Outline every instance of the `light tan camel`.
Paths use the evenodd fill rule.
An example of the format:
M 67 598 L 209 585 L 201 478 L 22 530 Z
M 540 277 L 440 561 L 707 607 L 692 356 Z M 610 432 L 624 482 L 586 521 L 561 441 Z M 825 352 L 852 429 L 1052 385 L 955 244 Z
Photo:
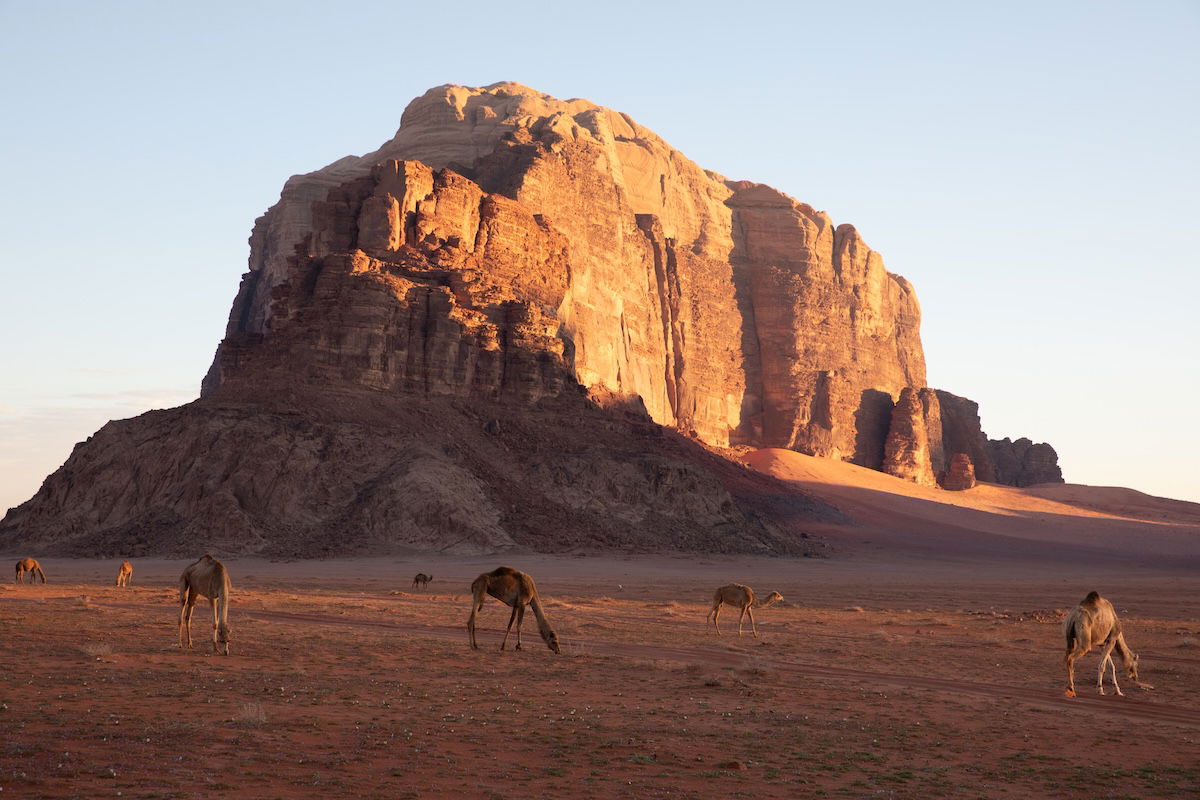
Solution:
M 476 638 L 476 614 L 483 606 L 485 595 L 490 595 L 513 609 L 500 649 L 504 650 L 515 620 L 517 631 L 516 649 L 521 650 L 521 627 L 526 604 L 531 608 L 536 618 L 540 634 L 549 648 L 556 653 L 560 652 L 557 636 L 546 619 L 535 583 L 529 575 L 506 566 L 502 566 L 492 571 L 481 574 L 471 585 L 473 598 L 471 611 L 467 623 L 470 644 L 473 649 L 478 649 Z
M 43 584 L 46 583 L 46 577 L 38 561 L 32 558 L 25 558 L 15 563 L 15 582 L 20 583 L 24 575 L 28 572 L 28 582 L 35 583 L 38 576 Z
M 208 553 L 186 568 L 180 577 L 179 588 L 181 608 L 179 636 L 180 647 L 185 647 L 192 648 L 190 624 L 195 604 L 201 596 L 209 598 L 212 605 L 214 618 L 212 639 L 215 652 L 225 655 L 229 654 L 230 629 L 227 621 L 231 590 L 231 583 L 225 566 Z
M 128 586 L 131 580 L 133 572 L 133 566 L 128 560 L 124 560 L 120 566 L 116 582 L 116 587 Z
M 1063 628 L 1066 644 L 1065 664 L 1067 671 L 1068 686 L 1064 693 L 1068 697 L 1075 697 L 1074 672 L 1075 662 L 1087 654 L 1095 645 L 1102 648 L 1097 683 L 1098 692 L 1104 696 L 1103 681 L 1106 667 L 1111 667 L 1112 683 L 1117 695 L 1124 696 L 1116 680 L 1116 671 L 1111 652 L 1115 649 L 1122 659 L 1127 674 L 1140 689 L 1153 689 L 1151 685 L 1140 683 L 1138 676 L 1138 656 L 1131 651 L 1124 640 L 1121 624 L 1111 603 L 1092 590 L 1066 617 Z
M 427 588 L 428 584 L 432 580 L 432 576 L 421 573 L 417 573 L 413 579 L 412 585 L 414 588 L 421 587 Z
M 783 600 L 783 596 L 777 591 L 772 592 L 764 602 L 756 600 L 753 590 L 747 586 L 735 583 L 719 587 L 714 593 L 712 608 L 706 618 L 706 623 L 710 618 L 718 635 L 720 635 L 719 625 L 717 620 L 721 606 L 725 603 L 741 609 L 738 634 L 742 636 L 742 626 L 744 618 L 749 615 L 752 625 L 752 633 L 756 639 L 758 636 L 755 622 L 751 607 L 755 606 L 764 608 Z

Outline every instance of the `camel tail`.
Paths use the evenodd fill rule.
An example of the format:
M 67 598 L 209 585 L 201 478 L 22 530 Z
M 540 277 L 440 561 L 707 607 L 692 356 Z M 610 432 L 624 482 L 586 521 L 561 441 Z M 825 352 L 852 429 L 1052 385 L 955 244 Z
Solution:
M 1066 653 L 1064 656 L 1064 663 L 1069 659 L 1072 653 L 1076 650 L 1077 644 L 1080 638 L 1079 626 L 1080 618 L 1080 611 L 1076 607 L 1068 616 L 1064 623 L 1063 627 L 1066 649 Z

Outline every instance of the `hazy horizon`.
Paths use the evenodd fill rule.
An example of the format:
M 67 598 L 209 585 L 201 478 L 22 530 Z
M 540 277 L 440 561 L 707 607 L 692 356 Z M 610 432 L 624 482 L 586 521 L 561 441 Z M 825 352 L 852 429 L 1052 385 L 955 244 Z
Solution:
M 1200 286 L 1200 264 L 1187 237 L 1199 212 L 1197 158 L 1200 9 L 1194 4 L 1019 3 L 987 9 L 938 4 L 749 5 L 734 17 L 691 6 L 612 4 L 600 19 L 570 7 L 493 17 L 483 3 L 444 11 L 364 2 L 331 9 L 315 2 L 170 7 L 152 3 L 0 3 L 4 101 L 14 122 L 0 131 L 11 177 L 0 205 L 0 237 L 9 307 L 0 324 L 6 341 L 0 397 L 0 513 L 30 498 L 47 475 L 106 421 L 193 400 L 221 337 L 246 259 L 252 221 L 276 201 L 286 177 L 373 150 L 394 134 L 406 103 L 435 85 L 516 81 L 561 98 L 581 97 L 628 114 L 700 165 L 730 178 L 765 182 L 857 228 L 893 271 L 911 280 L 921 302 L 929 385 L 976 400 L 987 435 L 1050 442 L 1069 483 L 1124 486 L 1160 496 L 1200 501 L 1190 467 L 1200 436 L 1180 408 L 1200 391 L 1192 302 Z

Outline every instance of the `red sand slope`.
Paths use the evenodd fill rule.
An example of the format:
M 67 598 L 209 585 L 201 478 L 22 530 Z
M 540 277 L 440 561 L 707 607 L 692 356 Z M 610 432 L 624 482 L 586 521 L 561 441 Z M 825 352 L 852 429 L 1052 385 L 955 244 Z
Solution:
M 934 552 L 945 558 L 989 556 L 1036 556 L 1051 559 L 1125 559 L 1200 564 L 1200 504 L 1154 497 L 1123 488 L 1049 484 L 1022 489 L 985 483 L 963 493 L 923 487 L 882 473 L 843 462 L 811 457 L 787 450 L 767 449 L 749 453 L 743 460 L 753 468 L 798 485 L 801 489 L 837 507 L 862 526 L 858 528 L 821 531 L 840 546 L 858 549 L 868 545 L 881 549 Z

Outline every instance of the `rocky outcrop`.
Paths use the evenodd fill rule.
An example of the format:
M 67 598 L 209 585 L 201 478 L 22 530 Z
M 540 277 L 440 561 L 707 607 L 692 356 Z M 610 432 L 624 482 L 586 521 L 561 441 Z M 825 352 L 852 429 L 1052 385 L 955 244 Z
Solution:
M 989 440 L 988 447 L 994 467 L 997 482 L 1004 484 L 1021 487 L 1030 486 L 1043 483 L 1064 483 L 1056 451 L 1047 443 L 1034 444 L 1029 438 L 1020 438 L 1015 441 L 1005 438 L 1001 440 Z
M 975 475 L 978 480 L 986 482 L 997 482 L 988 448 L 987 439 L 982 430 L 978 403 L 942 390 L 937 390 L 936 394 L 940 405 L 943 436 L 943 448 L 946 453 L 962 453 L 967 455 L 974 466 Z
M 227 551 L 304 555 L 398 549 L 480 552 L 516 547 L 561 551 L 576 546 L 784 553 L 810 552 L 803 525 L 837 513 L 744 473 L 708 449 L 738 445 L 787 448 L 887 471 L 929 485 L 943 469 L 943 453 L 966 453 L 983 481 L 996 479 L 974 402 L 926 388 L 916 292 L 849 226 L 770 187 L 708 173 L 625 115 L 578 99 L 561 101 L 515 84 L 437 87 L 408 105 L 396 135 L 377 150 L 288 180 L 277 203 L 253 225 L 249 265 L 197 404 L 108 425 L 82 446 L 34 497 L 0 522 L 0 544 L 82 553 L 194 553 L 199 545 Z M 1052 451 L 1025 449 L 1015 480 L 1046 473 Z
M 938 486 L 936 477 L 945 469 L 940 406 L 936 392 L 926 388 L 919 390 L 907 387 L 902 390 L 894 408 L 885 448 L 883 471 L 925 486 Z
M 561 372 L 588 389 L 639 397 L 654 421 L 719 445 L 783 446 L 879 468 L 894 398 L 903 387 L 924 385 L 918 304 L 909 282 L 888 272 L 851 225 L 834 226 L 827 215 L 764 185 L 730 181 L 702 169 L 625 115 L 579 100 L 559 101 L 513 83 L 481 88 L 437 87 L 408 106 L 396 136 L 372 154 L 290 179 L 278 203 L 254 227 L 250 268 L 231 312 L 227 335 L 205 384 L 205 393 L 236 377 L 240 366 L 281 334 L 312 299 L 330 303 L 332 272 L 375 273 L 379 298 L 391 293 L 412 310 L 367 312 L 368 301 L 358 302 L 363 319 L 400 329 L 462 334 L 465 344 L 433 343 L 434 370 L 449 370 L 450 378 L 417 376 L 417 382 L 449 394 L 512 391 L 498 383 L 496 362 L 516 357 L 503 311 L 514 311 L 524 320 L 517 334 L 531 337 L 546 384 L 527 369 L 523 392 L 532 398 L 562 391 Z M 431 364 L 410 357 L 420 338 L 369 339 L 364 327 L 360 336 L 325 335 L 318 348 L 322 364 L 336 364 L 348 380 L 391 389 L 414 379 L 395 374 Z
M 824 545 L 803 533 L 807 524 L 841 518 L 833 509 L 783 489 L 777 482 L 722 459 L 685 438 L 624 413 L 606 411 L 578 400 L 529 406 L 496 404 L 481 408 L 440 399 L 397 399 L 376 391 L 337 392 L 291 384 L 261 384 L 246 395 L 224 388 L 220 397 L 107 424 L 72 454 L 31 500 L 14 509 L 0 523 L 0 548 L 86 557 L 119 554 L 189 557 L 204 550 L 281 557 L 433 551 L 466 554 L 529 550 L 553 552 L 601 549 L 820 554 Z M 768 515 L 760 511 L 762 496 L 784 503 Z
M 964 453 L 955 453 L 951 458 L 945 472 L 940 475 L 939 482 L 942 488 L 951 491 L 961 491 L 973 488 L 977 485 L 975 470 L 970 457 Z

